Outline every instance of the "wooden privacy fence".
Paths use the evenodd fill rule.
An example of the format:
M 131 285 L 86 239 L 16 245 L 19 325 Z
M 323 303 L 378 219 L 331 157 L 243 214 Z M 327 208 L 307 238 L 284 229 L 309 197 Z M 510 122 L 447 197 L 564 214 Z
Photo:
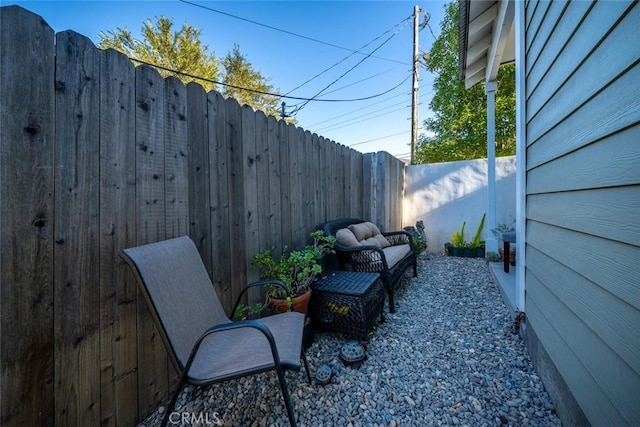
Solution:
M 162 79 L 156 71 L 146 66 L 134 67 L 126 57 L 112 50 L 99 51 L 87 38 L 69 31 L 56 34 L 41 18 L 17 6 L 0 7 L 0 130 L 1 354 L 2 360 L 1 425 L 133 425 L 165 401 L 176 377 L 153 322 L 129 272 L 117 255 L 120 249 L 188 233 L 196 243 L 224 305 L 229 310 L 243 283 L 258 277 L 248 264 L 252 254 L 265 249 L 297 248 L 307 243 L 309 233 L 326 220 L 346 216 L 370 218 L 389 230 L 401 227 L 404 165 L 387 153 L 363 154 L 272 118 L 193 84 L 185 86 L 175 78 Z

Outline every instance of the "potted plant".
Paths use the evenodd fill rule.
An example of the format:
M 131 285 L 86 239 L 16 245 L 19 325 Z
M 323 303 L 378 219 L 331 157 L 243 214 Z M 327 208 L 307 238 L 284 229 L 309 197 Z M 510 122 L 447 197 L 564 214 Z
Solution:
M 464 238 L 464 233 L 466 222 L 463 222 L 461 229 L 453 233 L 451 237 L 451 241 L 445 244 L 446 255 L 468 257 L 484 257 L 485 242 L 479 238 L 484 225 L 486 214 L 484 214 L 476 231 L 472 240 L 468 243 Z
M 485 241 L 480 239 L 480 235 L 485 223 L 486 213 L 482 216 L 479 226 L 476 231 L 472 240 L 469 244 L 469 249 L 470 247 L 472 254 L 473 252 L 473 257 L 485 257 Z
M 289 254 L 283 253 L 277 260 L 273 258 L 271 251 L 267 250 L 254 255 L 251 260 L 251 266 L 259 269 L 262 280 L 277 279 L 284 283 L 286 290 L 275 286 L 270 286 L 267 293 L 268 303 L 281 311 L 292 309 L 306 314 L 306 309 L 311 293 L 310 286 L 322 271 L 321 261 L 324 255 L 334 253 L 333 245 L 336 239 L 331 236 L 327 237 L 320 229 L 311 233 L 313 243 L 300 250 L 291 251 Z
M 450 249 L 450 256 L 462 256 L 462 253 L 466 244 L 464 237 L 464 230 L 467 222 L 463 222 L 461 230 L 453 233 L 451 238 Z

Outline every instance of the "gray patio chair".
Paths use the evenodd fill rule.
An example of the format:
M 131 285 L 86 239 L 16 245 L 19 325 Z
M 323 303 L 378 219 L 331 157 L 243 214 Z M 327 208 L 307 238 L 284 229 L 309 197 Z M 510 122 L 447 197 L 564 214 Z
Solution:
M 299 371 L 303 360 L 309 384 L 311 380 L 302 345 L 304 315 L 294 312 L 288 312 L 256 320 L 248 320 L 233 322 L 227 317 L 195 245 L 189 237 L 185 236 L 124 250 L 120 254 L 133 271 L 173 363 L 181 377 L 166 412 L 162 424 L 166 425 L 184 382 L 202 386 L 272 370 L 277 373 L 291 426 L 296 425 L 290 397 L 285 380 L 284 369 Z M 238 298 L 234 312 L 243 294 L 248 288 L 275 282 L 263 281 L 249 284 Z

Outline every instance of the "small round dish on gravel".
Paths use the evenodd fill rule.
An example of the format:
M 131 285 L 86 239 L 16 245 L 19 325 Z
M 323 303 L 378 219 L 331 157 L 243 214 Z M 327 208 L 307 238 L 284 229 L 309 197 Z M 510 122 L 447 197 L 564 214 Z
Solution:
M 333 372 L 330 366 L 326 364 L 322 364 L 317 367 L 316 372 L 316 379 L 319 385 L 326 385 L 330 383 Z
M 366 357 L 365 349 L 363 345 L 357 341 L 347 341 L 342 347 L 340 353 L 340 358 L 345 365 L 358 369 Z

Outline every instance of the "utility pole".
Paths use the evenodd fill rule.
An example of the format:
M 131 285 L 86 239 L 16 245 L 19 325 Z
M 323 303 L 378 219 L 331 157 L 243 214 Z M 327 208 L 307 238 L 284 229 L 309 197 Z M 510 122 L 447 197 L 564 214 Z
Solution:
M 411 130 L 411 163 L 413 163 L 417 153 L 418 125 L 418 108 L 419 76 L 419 68 L 420 64 L 419 59 L 419 45 L 418 41 L 419 27 L 419 14 L 420 10 L 417 4 L 414 8 L 414 23 L 413 46 L 413 74 L 412 97 L 412 107 Z

